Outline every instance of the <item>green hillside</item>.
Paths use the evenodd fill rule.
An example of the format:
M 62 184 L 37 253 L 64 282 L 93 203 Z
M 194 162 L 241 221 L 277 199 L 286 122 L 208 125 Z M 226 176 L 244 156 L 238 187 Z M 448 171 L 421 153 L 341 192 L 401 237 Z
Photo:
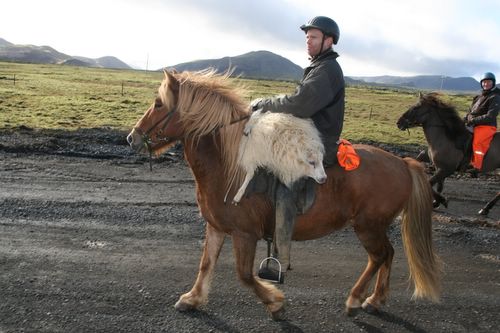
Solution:
M 0 62 L 0 128 L 15 128 L 19 126 L 34 128 L 48 128 L 69 129 L 103 127 L 126 130 L 130 129 L 153 101 L 158 87 L 163 77 L 164 73 L 128 70 L 117 70 L 54 65 L 35 65 Z M 395 124 L 399 116 L 418 100 L 415 91 L 356 86 L 348 86 L 346 94 L 346 111 L 343 137 L 353 141 L 375 142 L 391 144 L 424 144 L 422 129 L 411 130 L 411 135 L 398 130 Z M 296 84 L 290 82 L 235 79 L 232 83 L 245 85 L 247 92 L 245 98 L 249 100 L 259 97 L 292 92 Z M 472 97 L 468 95 L 448 95 L 444 97 L 458 107 L 460 113 L 465 113 Z

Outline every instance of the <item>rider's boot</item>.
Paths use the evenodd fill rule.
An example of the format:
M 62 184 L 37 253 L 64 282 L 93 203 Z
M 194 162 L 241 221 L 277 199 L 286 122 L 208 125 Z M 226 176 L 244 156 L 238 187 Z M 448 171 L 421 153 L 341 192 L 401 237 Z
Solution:
M 326 138 L 328 139 L 323 139 L 324 141 L 325 152 L 323 158 L 323 164 L 325 168 L 331 167 L 332 166 L 338 163 L 337 153 L 338 151 L 338 146 L 340 142 L 337 138 Z
M 282 283 L 284 282 L 284 275 L 287 270 L 290 269 L 290 253 L 292 236 L 296 220 L 297 210 L 293 194 L 293 192 L 284 185 L 279 183 L 276 189 L 275 216 L 275 225 L 273 253 L 273 261 L 277 260 L 279 263 L 278 267 L 274 268 L 270 268 L 267 264 L 259 270 L 259 277 L 275 282 Z

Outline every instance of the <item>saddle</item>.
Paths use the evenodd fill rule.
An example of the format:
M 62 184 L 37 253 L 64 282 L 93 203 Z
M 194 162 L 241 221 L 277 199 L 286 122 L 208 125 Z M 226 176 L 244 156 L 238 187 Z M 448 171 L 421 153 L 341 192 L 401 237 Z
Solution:
M 275 198 L 276 188 L 279 181 L 277 177 L 266 169 L 264 168 L 258 168 L 253 178 L 250 182 L 245 192 L 245 196 L 246 196 L 252 193 L 265 193 L 268 198 L 272 201 L 273 205 L 275 205 Z M 314 202 L 316 194 L 316 188 L 317 184 L 312 178 L 304 177 L 295 182 L 292 189 L 291 188 L 298 214 L 302 214 L 310 208 Z
M 360 158 L 351 143 L 344 139 L 340 139 L 334 149 L 331 149 L 332 161 L 328 163 L 324 163 L 325 168 L 331 167 L 337 164 L 347 171 L 355 170 L 360 164 Z M 298 215 L 301 215 L 311 207 L 315 200 L 317 183 L 312 178 L 304 177 L 295 182 L 292 189 L 293 196 Z M 245 192 L 245 196 L 254 193 L 266 193 L 267 197 L 272 201 L 274 207 L 276 195 L 276 187 L 279 181 L 277 177 L 265 168 L 258 168 L 253 178 L 250 182 Z

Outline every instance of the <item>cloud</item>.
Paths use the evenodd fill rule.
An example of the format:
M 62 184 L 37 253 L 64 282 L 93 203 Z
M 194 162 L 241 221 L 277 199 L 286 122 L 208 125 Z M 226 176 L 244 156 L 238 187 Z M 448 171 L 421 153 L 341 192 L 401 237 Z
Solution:
M 85 6 L 76 11 L 63 0 L 19 0 L 7 2 L 2 9 L 5 13 L 0 23 L 1 37 L 15 43 L 27 43 L 52 46 L 64 53 L 92 57 L 114 55 L 130 64 L 144 68 L 148 60 L 150 70 L 189 61 L 239 55 L 250 51 L 267 50 L 279 54 L 304 67 L 308 64 L 304 35 L 298 27 L 316 15 L 330 16 L 339 24 L 341 35 L 336 50 L 342 55 L 339 59 L 346 75 L 369 75 L 433 74 L 455 76 L 477 76 L 486 71 L 500 72 L 500 2 L 496 0 L 471 1 L 467 0 L 380 0 L 337 1 L 325 0 L 264 0 L 242 1 L 212 0 L 88 0 Z M 19 24 L 19 17 L 30 24 Z
M 169 2 L 169 6 L 174 6 L 180 9 L 195 11 L 211 19 L 204 21 L 218 30 L 225 31 L 241 38 L 271 40 L 279 43 L 283 45 L 288 45 L 303 41 L 299 28 L 307 19 L 307 15 L 303 14 L 288 1 L 284 0 L 276 0 L 272 1 L 266 0 L 240 1 L 206 0 L 185 0 L 181 1 L 173 1 Z
M 421 74 L 440 74 L 454 76 L 465 76 L 478 75 L 486 70 L 499 72 L 500 43 L 493 43 L 500 35 L 500 5 L 494 1 L 487 0 L 471 3 L 465 0 L 445 0 L 438 2 L 431 0 L 410 1 L 388 0 L 382 2 L 368 1 L 339 3 L 328 0 L 309 1 L 291 0 L 233 2 L 212 0 L 186 0 L 169 4 L 180 9 L 202 13 L 206 19 L 203 23 L 210 26 L 210 30 L 223 31 L 228 39 L 215 42 L 214 47 L 224 47 L 238 39 L 245 40 L 249 44 L 283 55 L 302 66 L 307 64 L 303 34 L 298 30 L 300 25 L 316 15 L 329 15 L 339 23 L 341 36 L 337 49 L 343 58 L 355 63 L 396 73 Z M 347 74 L 356 69 L 346 68 Z
M 389 41 L 380 41 L 368 42 L 355 36 L 348 36 L 350 42 L 343 45 L 340 51 L 343 56 L 348 57 L 359 63 L 364 63 L 373 67 L 380 67 L 395 73 L 403 73 L 407 75 L 422 75 L 426 74 L 455 76 L 477 76 L 486 71 L 500 72 L 499 62 L 486 60 L 482 57 L 460 58 L 444 55 L 437 55 L 433 56 L 432 53 L 425 53 L 418 50 L 401 47 L 399 44 L 394 44 Z

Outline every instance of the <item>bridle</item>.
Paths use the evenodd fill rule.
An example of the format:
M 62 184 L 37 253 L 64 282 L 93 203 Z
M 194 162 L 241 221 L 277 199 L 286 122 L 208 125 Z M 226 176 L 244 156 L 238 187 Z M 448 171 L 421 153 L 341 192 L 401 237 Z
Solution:
M 167 136 L 157 137 L 156 142 L 151 138 L 150 133 L 163 122 L 165 122 L 159 130 L 157 134 L 161 135 L 163 131 L 167 126 L 175 113 L 177 112 L 177 108 L 175 106 L 171 111 L 154 123 L 149 129 L 144 132 L 138 127 L 133 128 L 140 136 L 142 142 L 148 151 L 149 157 L 150 171 L 152 171 L 152 155 L 153 151 L 152 146 L 159 143 L 163 142 L 168 143 L 174 140 L 178 140 L 183 137 L 169 137 Z M 226 125 L 220 125 L 211 132 L 215 132 L 222 128 L 242 121 L 249 118 L 251 115 L 246 115 L 242 117 L 232 121 Z
M 403 120 L 404 120 L 407 132 L 410 134 L 410 128 L 415 127 L 423 127 L 424 123 L 423 122 L 411 121 L 408 119 L 410 117 L 404 117 Z M 426 127 L 442 127 L 446 128 L 446 127 L 443 123 L 441 116 L 438 112 L 437 114 L 438 118 L 441 120 L 441 124 L 427 124 Z M 422 115 L 426 115 L 431 113 L 432 112 L 428 107 L 422 114 Z M 415 110 L 414 109 L 410 111 L 410 112 Z
M 174 114 L 178 109 L 174 107 L 171 111 L 161 118 L 156 122 L 147 130 L 144 133 L 140 128 L 136 127 L 132 128 L 140 135 L 142 142 L 148 151 L 149 155 L 149 159 L 150 169 L 152 172 L 152 146 L 159 143 L 164 142 L 168 143 L 174 139 L 174 138 L 166 136 L 161 137 L 157 137 L 157 140 L 155 141 L 151 138 L 150 133 L 158 126 L 163 122 L 165 122 L 158 132 L 160 135 L 167 126 L 172 118 Z

